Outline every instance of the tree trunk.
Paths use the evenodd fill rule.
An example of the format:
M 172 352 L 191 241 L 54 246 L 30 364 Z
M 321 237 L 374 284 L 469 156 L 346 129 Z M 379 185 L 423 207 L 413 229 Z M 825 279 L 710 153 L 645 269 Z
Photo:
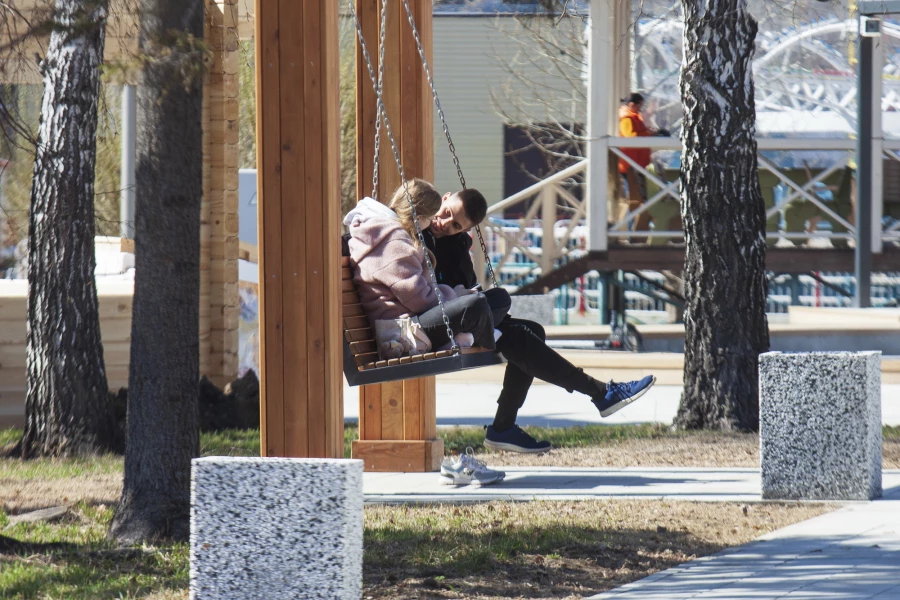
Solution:
M 685 276 L 685 352 L 684 393 L 675 423 L 678 427 L 758 431 L 758 355 L 769 348 L 766 312 L 767 282 L 765 275 L 765 212 L 758 179 L 754 95 L 751 63 L 757 26 L 747 9 L 747 0 L 685 0 L 684 57 L 680 83 L 684 115 L 682 142 L 682 215 L 686 240 Z
M 165 539 L 187 540 L 189 531 L 190 460 L 198 454 L 199 314 L 200 207 L 202 191 L 201 107 L 202 101 L 202 47 L 204 4 L 201 0 L 142 0 L 140 51 L 147 58 L 137 96 L 137 149 L 135 247 L 136 262 L 124 485 L 121 499 L 108 535 L 124 543 Z
M 95 276 L 94 176 L 98 102 L 107 10 L 106 3 L 89 0 L 56 0 L 55 24 L 42 68 L 44 87 L 31 197 L 28 270 L 26 426 L 20 447 L 23 457 L 89 455 L 116 446 L 116 425 L 109 400 L 100 330 Z

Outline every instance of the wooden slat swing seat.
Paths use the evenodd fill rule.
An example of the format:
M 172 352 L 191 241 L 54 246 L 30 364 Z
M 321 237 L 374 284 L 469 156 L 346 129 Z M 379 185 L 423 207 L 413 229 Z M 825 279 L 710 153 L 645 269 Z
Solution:
M 346 255 L 342 260 L 342 315 L 344 358 L 344 373 L 350 386 L 354 386 L 430 376 L 503 363 L 502 356 L 492 350 L 481 348 L 462 348 L 456 353 L 448 350 L 385 360 L 379 360 L 375 341 L 374 330 L 370 325 L 357 296 L 349 259 Z
M 384 360 L 379 359 L 373 328 L 360 303 L 353 277 L 352 266 L 346 251 L 342 249 L 341 269 L 343 342 L 344 350 L 344 373 L 350 386 L 356 386 L 424 377 L 504 363 L 503 357 L 493 350 L 482 348 L 461 348 L 453 340 L 451 350 L 447 350 Z M 377 80 L 352 0 L 348 4 L 356 25 L 359 42 L 377 98 L 375 151 L 372 199 L 377 199 L 378 161 L 381 120 L 383 121 L 412 213 L 420 243 L 424 246 L 424 239 L 420 230 L 414 205 L 408 191 L 407 181 L 384 106 L 382 90 L 387 0 L 382 0 L 382 15 L 380 31 L 381 55 Z M 466 187 L 455 151 L 437 95 L 408 1 L 402 0 L 417 45 L 423 68 L 430 84 L 435 102 L 462 186 Z M 450 339 L 454 340 L 430 258 L 426 252 L 426 260 L 431 281 L 440 305 Z M 476 226 L 476 232 L 483 249 L 490 277 L 496 288 L 496 282 L 480 229 Z

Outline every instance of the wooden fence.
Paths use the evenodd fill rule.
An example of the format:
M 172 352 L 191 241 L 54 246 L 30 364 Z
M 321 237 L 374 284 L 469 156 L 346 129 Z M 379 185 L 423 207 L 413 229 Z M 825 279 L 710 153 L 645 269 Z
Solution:
M 0 280 L 0 427 L 22 426 L 24 422 L 24 400 L 26 388 L 26 316 L 27 282 L 23 280 Z M 101 328 L 105 361 L 110 389 L 114 390 L 127 385 L 131 337 L 133 281 L 105 279 L 97 279 Z

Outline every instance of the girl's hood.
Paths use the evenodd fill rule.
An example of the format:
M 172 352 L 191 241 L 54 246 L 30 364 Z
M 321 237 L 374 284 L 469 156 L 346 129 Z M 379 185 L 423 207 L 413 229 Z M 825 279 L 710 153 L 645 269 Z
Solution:
M 360 244 L 350 244 L 351 258 L 357 263 L 379 245 L 383 240 L 399 231 L 405 233 L 398 216 L 394 211 L 377 201 L 369 197 L 365 197 L 358 202 L 357 206 L 348 213 L 342 222 L 348 227 L 352 240 L 358 240 Z

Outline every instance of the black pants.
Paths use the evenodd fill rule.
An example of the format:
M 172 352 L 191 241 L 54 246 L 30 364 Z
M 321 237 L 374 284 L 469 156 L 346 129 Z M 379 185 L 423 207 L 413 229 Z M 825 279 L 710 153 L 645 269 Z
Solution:
M 473 334 L 475 346 L 486 348 L 495 349 L 493 312 L 484 294 L 479 293 L 460 297 L 443 303 L 453 334 L 466 333 Z M 441 347 L 449 342 L 446 325 L 443 321 L 441 307 L 437 306 L 417 316 L 419 323 L 431 341 L 434 349 Z M 501 315 L 498 311 L 498 317 L 505 316 L 505 312 Z
M 535 377 L 570 391 L 577 391 L 589 395 L 596 394 L 603 386 L 546 345 L 544 328 L 535 322 L 508 316 L 511 302 L 508 292 L 501 288 L 494 288 L 482 294 L 465 296 L 444 304 L 454 333 L 465 332 L 473 334 L 476 346 L 496 348 L 508 361 L 493 427 L 501 432 L 514 425 L 518 411 L 523 405 Z M 440 308 L 436 307 L 419 316 L 419 321 L 436 348 L 448 342 L 445 326 L 442 322 Z M 494 327 L 502 333 L 499 339 L 494 345 L 493 332 Z

